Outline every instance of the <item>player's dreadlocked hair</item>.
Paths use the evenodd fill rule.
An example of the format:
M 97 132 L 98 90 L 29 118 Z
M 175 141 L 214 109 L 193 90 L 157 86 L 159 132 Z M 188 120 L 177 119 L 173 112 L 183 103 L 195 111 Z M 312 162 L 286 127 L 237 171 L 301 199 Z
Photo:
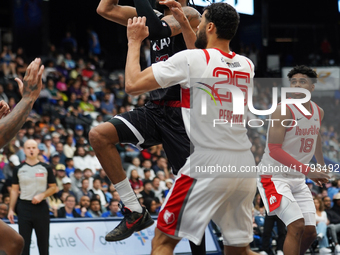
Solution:
M 229 4 L 220 2 L 221 3 L 214 3 L 204 8 L 204 11 L 207 11 L 205 15 L 207 22 L 211 22 L 215 24 L 216 28 L 216 31 L 218 38 L 230 40 L 233 38 L 237 30 L 239 23 L 240 19 L 239 15 L 234 8 L 230 5 Z
M 317 73 L 312 69 L 311 68 L 304 65 L 300 65 L 293 68 L 287 75 L 289 79 L 291 79 L 293 75 L 298 74 L 298 73 L 307 75 L 311 80 L 314 85 L 317 81 Z

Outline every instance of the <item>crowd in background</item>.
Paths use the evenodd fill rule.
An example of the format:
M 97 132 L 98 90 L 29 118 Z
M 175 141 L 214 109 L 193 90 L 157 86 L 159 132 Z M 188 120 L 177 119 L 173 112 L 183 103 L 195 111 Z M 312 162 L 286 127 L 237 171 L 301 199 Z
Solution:
M 124 72 L 104 70 L 98 44 L 87 53 L 77 50 L 77 43 L 68 32 L 58 48 L 51 44 L 48 56 L 41 56 L 45 67 L 43 78 L 43 89 L 26 122 L 17 135 L 0 153 L 0 219 L 6 219 L 6 207 L 9 203 L 9 194 L 13 169 L 25 160 L 23 145 L 27 139 L 35 139 L 38 144 L 40 160 L 52 165 L 60 192 L 47 199 L 50 206 L 51 217 L 65 217 L 65 207 L 72 209 L 74 217 L 105 217 L 122 215 L 118 205 L 120 200 L 119 195 L 107 177 L 88 141 L 89 130 L 116 115 L 144 105 L 148 97 L 148 93 L 137 97 L 126 94 L 124 87 Z M 126 144 L 117 144 L 127 176 L 141 203 L 145 205 L 151 214 L 157 214 L 166 195 L 173 183 L 174 178 L 161 145 L 140 151 L 136 147 Z M 12 110 L 21 97 L 14 77 L 23 78 L 29 60 L 24 49 L 19 48 L 12 52 L 10 45 L 5 45 L 1 51 L 0 100 L 6 101 Z M 340 98 L 340 92 L 336 91 L 333 97 L 313 99 L 325 110 L 325 117 L 321 130 L 324 155 L 334 162 L 339 162 L 340 156 L 339 133 L 340 119 L 336 119 Z M 269 109 L 272 101 L 272 87 L 281 86 L 275 82 L 267 83 L 254 82 L 254 106 L 258 109 Z M 256 163 L 260 162 L 265 147 L 267 123 L 261 128 L 248 128 L 248 133 Z M 143 67 L 150 65 L 148 43 L 144 43 L 141 62 Z M 328 191 L 318 190 L 312 185 L 314 196 L 324 198 Z M 250 57 L 256 62 L 257 54 L 255 48 L 249 48 Z M 93 43 L 98 39 L 93 31 L 89 31 Z M 263 216 L 265 210 L 259 210 L 259 216 Z M 255 118 L 265 119 L 263 115 Z M 335 188 L 339 191 L 338 183 Z

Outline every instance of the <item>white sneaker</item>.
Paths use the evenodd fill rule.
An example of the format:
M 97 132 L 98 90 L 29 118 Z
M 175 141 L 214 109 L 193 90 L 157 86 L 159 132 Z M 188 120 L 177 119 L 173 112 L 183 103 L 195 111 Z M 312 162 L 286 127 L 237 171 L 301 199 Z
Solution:
M 265 251 L 261 251 L 260 253 L 259 251 L 259 254 L 264 255 L 268 255 Z
M 323 233 L 319 233 L 317 236 L 317 240 L 319 241 L 322 240 L 323 236 L 324 237 Z
M 332 253 L 332 250 L 325 247 L 321 248 L 319 250 L 320 255 L 321 254 L 327 254 Z
M 335 251 L 336 253 L 340 253 L 340 246 L 338 243 L 335 247 Z
M 283 251 L 279 250 L 277 250 L 276 254 L 279 255 L 284 255 Z

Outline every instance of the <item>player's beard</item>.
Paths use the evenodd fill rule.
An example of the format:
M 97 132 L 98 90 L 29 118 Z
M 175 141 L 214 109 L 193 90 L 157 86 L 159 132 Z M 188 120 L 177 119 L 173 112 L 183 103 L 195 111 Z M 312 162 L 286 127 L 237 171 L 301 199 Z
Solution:
M 201 49 L 205 49 L 207 46 L 207 38 L 206 34 L 205 29 L 203 29 L 198 33 L 197 38 L 195 42 L 195 47 Z

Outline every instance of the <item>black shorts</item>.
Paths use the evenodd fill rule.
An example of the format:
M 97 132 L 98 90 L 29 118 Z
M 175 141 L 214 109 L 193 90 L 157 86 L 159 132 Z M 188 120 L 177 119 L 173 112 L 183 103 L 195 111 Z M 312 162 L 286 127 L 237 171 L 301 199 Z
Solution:
M 142 149 L 151 147 L 155 145 L 162 144 L 165 152 L 168 158 L 169 164 L 172 168 L 174 174 L 177 174 L 178 170 L 183 166 L 190 154 L 190 142 L 185 130 L 180 107 L 170 107 L 162 105 L 157 105 L 149 101 L 145 106 L 133 110 L 116 116 L 109 120 L 116 128 L 121 143 L 131 143 Z

